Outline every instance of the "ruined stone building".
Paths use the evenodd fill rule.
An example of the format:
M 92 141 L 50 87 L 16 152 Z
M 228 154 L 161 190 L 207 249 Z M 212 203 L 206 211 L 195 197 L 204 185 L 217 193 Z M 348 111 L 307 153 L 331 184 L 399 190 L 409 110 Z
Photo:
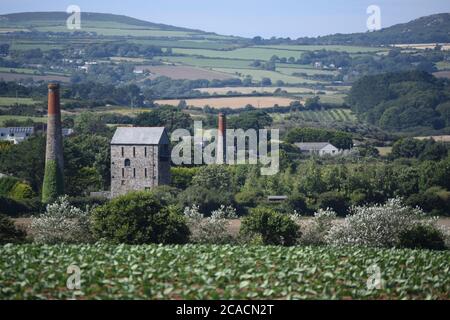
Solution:
M 166 129 L 162 127 L 121 127 L 116 130 L 111 142 L 111 197 L 116 197 L 136 190 L 148 190 L 154 187 L 170 183 L 170 157 L 169 138 Z

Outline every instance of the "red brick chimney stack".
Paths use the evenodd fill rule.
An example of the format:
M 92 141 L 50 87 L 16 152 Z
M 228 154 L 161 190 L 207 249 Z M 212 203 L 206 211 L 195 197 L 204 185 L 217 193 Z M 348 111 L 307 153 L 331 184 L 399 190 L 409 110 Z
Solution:
M 225 164 L 226 162 L 226 118 L 225 114 L 221 113 L 219 114 L 218 123 L 218 136 L 216 152 L 216 163 L 219 164 Z

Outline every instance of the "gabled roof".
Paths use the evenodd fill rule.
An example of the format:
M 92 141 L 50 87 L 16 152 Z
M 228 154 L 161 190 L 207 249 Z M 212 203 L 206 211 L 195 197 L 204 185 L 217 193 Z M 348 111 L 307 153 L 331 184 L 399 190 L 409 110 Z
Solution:
M 294 144 L 302 150 L 320 150 L 328 146 L 329 145 L 335 148 L 331 143 L 327 142 L 309 142 L 305 143 L 296 143 Z
M 167 133 L 164 127 L 118 127 L 111 141 L 111 144 L 119 144 L 144 145 L 148 145 L 169 144 L 169 139 Z

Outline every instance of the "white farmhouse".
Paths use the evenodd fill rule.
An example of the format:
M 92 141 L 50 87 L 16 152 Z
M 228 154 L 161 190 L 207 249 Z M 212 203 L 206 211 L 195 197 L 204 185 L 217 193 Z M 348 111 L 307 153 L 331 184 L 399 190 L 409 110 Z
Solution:
M 15 143 L 13 144 L 17 144 L 27 139 L 34 134 L 34 128 L 32 127 L 7 127 L 5 128 L 0 128 L 0 141 L 9 141 Z
M 299 148 L 302 153 L 313 154 L 314 154 L 321 156 L 330 155 L 332 156 L 341 154 L 340 150 L 330 143 L 328 142 L 309 142 L 307 143 L 295 143 L 295 145 Z

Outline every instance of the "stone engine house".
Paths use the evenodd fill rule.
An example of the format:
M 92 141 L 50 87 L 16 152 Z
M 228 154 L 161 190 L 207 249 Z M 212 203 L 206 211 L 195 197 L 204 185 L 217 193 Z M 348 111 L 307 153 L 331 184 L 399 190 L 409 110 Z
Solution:
M 111 142 L 111 197 L 113 198 L 127 193 L 131 191 L 149 190 L 160 185 L 165 185 L 170 183 L 170 156 L 169 139 L 166 129 L 162 127 L 121 127 L 116 130 Z

